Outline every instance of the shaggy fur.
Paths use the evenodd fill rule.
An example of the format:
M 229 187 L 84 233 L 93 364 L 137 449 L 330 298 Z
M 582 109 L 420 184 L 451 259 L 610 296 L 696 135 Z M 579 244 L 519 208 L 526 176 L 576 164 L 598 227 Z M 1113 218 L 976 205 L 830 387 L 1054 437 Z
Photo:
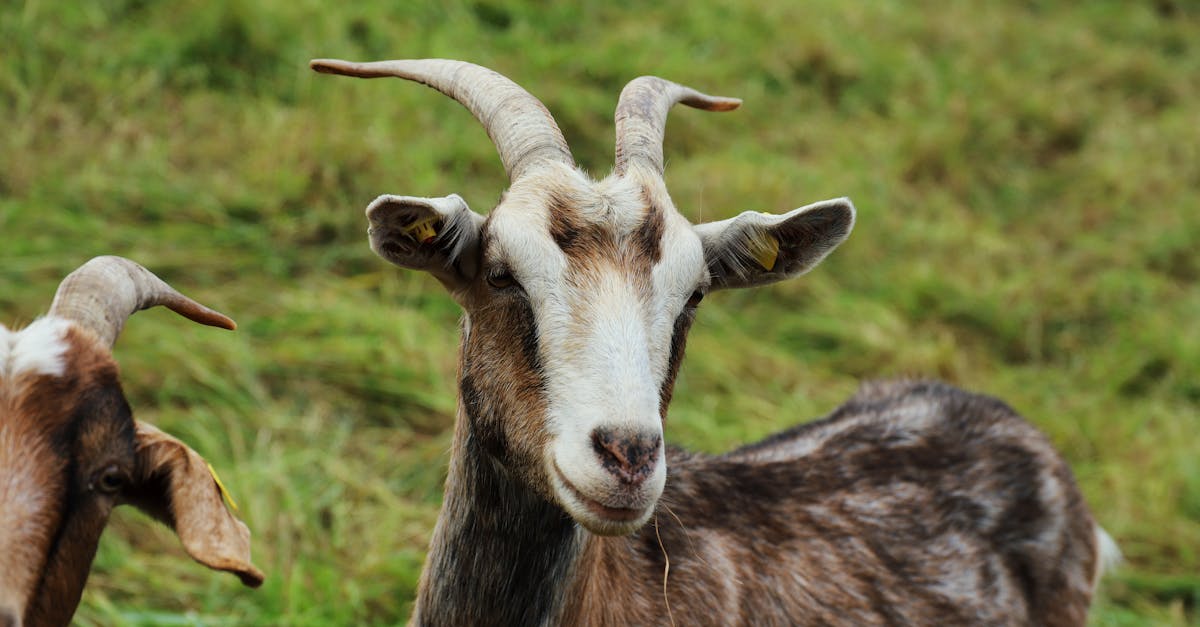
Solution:
M 1096 528 L 1067 467 L 1043 435 L 1000 401 L 937 383 L 871 384 L 825 419 L 800 426 L 722 456 L 705 456 L 668 448 L 668 482 L 651 522 L 630 537 L 601 537 L 586 532 L 475 446 L 468 420 L 459 422 L 443 510 L 414 624 L 630 625 L 635 624 L 844 625 L 1084 625 L 1098 566 Z
M 210 567 L 235 573 L 248 585 L 259 586 L 264 575 L 249 563 L 249 531 L 228 510 L 204 460 L 181 442 L 146 424 L 136 422 L 121 389 L 118 369 L 107 344 L 116 337 L 97 333 L 74 320 L 50 315 L 14 332 L 0 325 L 0 627 L 19 625 L 34 627 L 68 624 L 78 604 L 102 532 L 114 507 L 129 502 L 174 528 L 190 556 Z M 192 314 L 204 309 L 192 301 L 172 300 L 173 304 Z M 103 268 L 131 268 L 102 261 Z
M 1080 625 L 1084 622 L 1096 572 L 1099 534 L 1064 463 L 1037 431 L 1000 402 L 937 384 L 870 385 L 833 415 L 723 456 L 708 457 L 662 447 L 662 428 L 696 306 L 709 290 L 761 285 L 797 276 L 812 268 L 849 235 L 856 213 L 848 199 L 827 200 L 777 215 L 748 212 L 727 220 L 693 226 L 675 209 L 663 181 L 662 141 L 667 111 L 677 102 L 709 110 L 732 110 L 739 100 L 711 97 L 653 76 L 632 80 L 617 105 L 617 160 L 613 175 L 596 182 L 575 167 L 543 106 L 510 81 L 465 62 L 392 61 L 361 64 L 318 59 L 315 70 L 360 76 L 397 76 L 431 85 L 469 108 L 493 137 L 513 183 L 489 215 L 464 219 L 462 198 L 380 197 L 369 209 L 372 248 L 396 265 L 432 272 L 464 308 L 458 411 L 445 498 L 420 584 L 413 622 L 420 625 L 545 625 L 848 624 Z M 418 214 L 456 232 L 474 227 L 477 236 L 416 239 L 406 229 Z M 523 106 L 497 111 L 482 105 L 498 86 Z M 535 150 L 547 157 L 514 175 L 508 155 Z M 524 125 L 541 130 L 526 137 L 508 132 Z

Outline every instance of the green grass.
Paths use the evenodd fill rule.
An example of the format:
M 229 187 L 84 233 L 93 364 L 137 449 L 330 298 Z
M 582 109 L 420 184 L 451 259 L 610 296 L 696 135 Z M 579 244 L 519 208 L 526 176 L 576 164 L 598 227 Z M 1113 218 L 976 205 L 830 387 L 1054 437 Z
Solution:
M 721 450 L 829 411 L 865 378 L 896 375 L 934 376 L 1005 398 L 1046 431 L 1071 463 L 1096 515 L 1124 549 L 1127 565 L 1104 583 L 1095 625 L 1200 625 L 1200 64 L 1200 12 L 1188 2 L 792 2 L 773 0 L 731 3 L 584 1 L 570 7 L 498 1 L 324 3 L 309 0 L 57 3 L 29 0 L 0 3 L 0 316 L 11 327 L 43 313 L 62 275 L 97 253 L 127 255 L 240 322 L 237 334 L 197 327 L 160 310 L 138 314 L 115 350 L 137 415 L 187 440 L 219 468 L 255 534 L 254 556 L 269 578 L 257 592 L 190 562 L 169 531 L 122 509 L 106 533 L 77 620 L 80 625 L 393 624 L 405 621 L 439 500 L 453 410 L 457 309 L 428 277 L 396 271 L 367 250 L 362 209 L 376 194 L 463 195 L 478 211 L 490 208 L 507 181 L 483 129 L 460 106 L 416 84 L 316 76 L 305 65 L 312 56 L 363 59 L 438 56 L 478 61 L 514 78 L 553 110 L 583 166 L 602 177 L 612 163 L 612 108 L 623 82 L 647 72 L 746 101 L 736 114 L 675 110 L 666 142 L 669 185 L 677 205 L 693 220 L 723 218 L 747 209 L 781 211 L 827 197 L 851 195 L 860 210 L 857 232 L 821 268 L 803 279 L 766 289 L 715 295 L 701 309 L 667 428 L 669 438 L 701 450 Z

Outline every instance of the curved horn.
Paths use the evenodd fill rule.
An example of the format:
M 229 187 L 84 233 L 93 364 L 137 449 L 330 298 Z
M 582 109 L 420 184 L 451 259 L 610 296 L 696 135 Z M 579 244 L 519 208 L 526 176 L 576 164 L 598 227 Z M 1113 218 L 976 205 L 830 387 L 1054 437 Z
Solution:
M 232 330 L 237 326 L 231 319 L 184 296 L 139 264 L 120 257 L 103 256 L 92 259 L 67 276 L 60 284 L 49 312 L 52 315 L 72 320 L 93 332 L 110 347 L 114 344 L 127 318 L 137 311 L 159 305 L 166 306 L 177 313 L 198 323 Z
M 441 59 L 399 60 L 358 63 L 329 59 L 314 59 L 309 66 L 317 72 L 354 76 L 362 78 L 397 77 L 418 82 L 434 89 L 454 99 L 467 108 L 483 125 L 499 152 L 510 181 L 515 182 L 534 165 L 540 162 L 560 162 L 573 166 L 574 162 L 563 135 L 550 113 L 540 101 L 509 79 L 489 69 L 466 62 Z
M 741 99 L 710 96 L 684 86 L 654 76 L 642 76 L 629 82 L 621 93 L 615 114 L 616 130 L 616 141 L 615 172 L 620 176 L 632 165 L 640 165 L 650 168 L 658 175 L 662 175 L 664 168 L 662 147 L 668 110 L 675 104 L 680 102 L 688 106 L 710 111 L 726 111 L 735 109 L 741 105 Z

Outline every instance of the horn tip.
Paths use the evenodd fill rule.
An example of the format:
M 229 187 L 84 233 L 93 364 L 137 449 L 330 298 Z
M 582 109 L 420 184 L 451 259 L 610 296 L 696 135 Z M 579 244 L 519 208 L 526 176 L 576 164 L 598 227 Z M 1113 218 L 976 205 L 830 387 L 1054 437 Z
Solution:
M 335 74 L 344 74 L 352 70 L 354 64 L 343 60 L 322 58 L 320 59 L 314 59 L 309 62 L 309 67 L 313 70 L 320 73 Z
M 231 331 L 235 331 L 239 325 L 231 318 L 219 312 L 209 309 L 206 313 L 205 319 L 197 321 L 206 325 L 224 329 Z
M 713 111 L 731 111 L 737 109 L 742 105 L 743 101 L 738 98 L 725 98 L 723 97 L 717 98 Z
M 697 92 L 693 92 L 680 99 L 683 104 L 695 108 L 708 111 L 717 112 L 731 111 L 740 107 L 742 103 L 741 99 L 737 98 L 717 96 L 713 96 Z
M 200 324 L 232 331 L 237 329 L 237 323 L 226 315 L 200 304 L 186 297 L 182 297 L 176 302 L 163 303 L 169 308 L 188 319 Z
M 361 78 L 398 77 L 406 76 L 393 67 L 394 62 L 388 61 L 380 61 L 359 63 L 336 59 L 312 59 L 309 64 L 310 68 L 317 72 L 322 73 L 348 76 Z

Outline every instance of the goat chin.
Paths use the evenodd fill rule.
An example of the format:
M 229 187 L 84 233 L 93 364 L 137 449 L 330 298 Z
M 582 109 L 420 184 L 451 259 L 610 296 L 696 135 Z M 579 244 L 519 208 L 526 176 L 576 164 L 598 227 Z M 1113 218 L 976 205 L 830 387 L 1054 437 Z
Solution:
M 556 500 L 568 515 L 587 530 L 598 535 L 611 536 L 627 535 L 642 527 L 649 519 L 660 496 L 665 482 L 665 465 L 660 460 L 656 464 L 654 470 L 645 481 L 630 485 L 602 472 L 588 472 L 576 469 L 574 476 L 582 476 L 585 480 L 578 483 L 572 480 L 555 460 L 549 464 L 552 489 Z

